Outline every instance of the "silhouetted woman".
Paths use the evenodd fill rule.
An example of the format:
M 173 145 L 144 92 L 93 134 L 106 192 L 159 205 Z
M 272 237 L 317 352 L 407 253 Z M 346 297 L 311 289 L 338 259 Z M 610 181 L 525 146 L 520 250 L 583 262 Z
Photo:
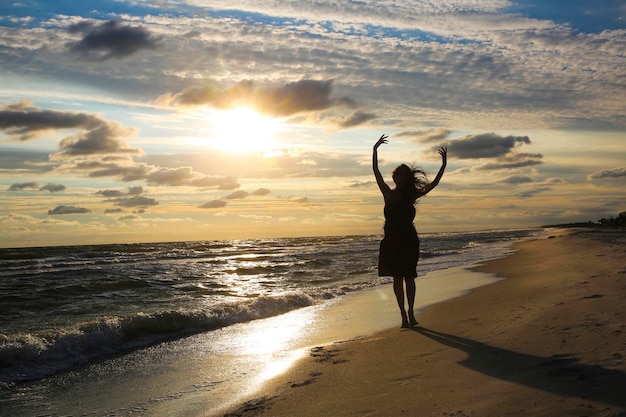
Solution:
M 373 147 L 373 168 L 377 183 L 384 197 L 385 204 L 384 211 L 385 218 L 384 237 L 380 244 L 378 271 L 378 276 L 392 276 L 394 292 L 402 315 L 402 327 L 411 327 L 418 324 L 414 316 L 415 284 L 417 262 L 419 258 L 419 238 L 413 223 L 417 199 L 425 195 L 437 186 L 443 175 L 447 162 L 447 150 L 444 146 L 438 151 L 442 158 L 442 165 L 434 180 L 429 183 L 424 171 L 401 164 L 393 172 L 393 180 L 396 186 L 393 190 L 386 184 L 379 170 L 377 150 L 379 146 L 388 142 L 386 135 L 382 135 Z M 404 284 L 406 284 L 406 294 L 408 306 L 408 316 L 404 306 Z

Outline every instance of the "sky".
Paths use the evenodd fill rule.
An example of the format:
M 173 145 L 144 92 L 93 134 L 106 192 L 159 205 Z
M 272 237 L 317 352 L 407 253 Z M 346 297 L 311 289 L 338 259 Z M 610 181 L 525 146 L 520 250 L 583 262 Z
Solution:
M 382 197 L 371 172 L 372 146 L 383 133 L 390 141 L 379 149 L 380 169 L 391 187 L 391 171 L 401 163 L 414 164 L 434 176 L 442 163 L 437 148 L 448 147 L 448 165 L 440 185 L 418 203 L 415 225 L 420 233 L 520 228 L 614 217 L 626 208 L 626 3 L 621 0 L 378 0 L 311 1 L 111 0 L 77 1 L 11 0 L 0 3 L 0 247 L 379 234 L 384 222 Z

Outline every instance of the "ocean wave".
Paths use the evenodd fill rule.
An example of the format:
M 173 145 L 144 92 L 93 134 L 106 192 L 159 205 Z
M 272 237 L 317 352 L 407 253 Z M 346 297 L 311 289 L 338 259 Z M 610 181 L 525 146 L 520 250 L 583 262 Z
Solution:
M 246 302 L 226 303 L 214 306 L 207 310 L 176 310 L 162 311 L 150 314 L 138 313 L 123 317 L 109 317 L 54 331 L 11 335 L 0 334 L 0 388 L 6 388 L 18 383 L 37 379 L 54 374 L 73 367 L 161 342 L 220 328 L 238 323 L 274 316 L 296 309 L 312 305 L 314 301 L 311 297 L 303 293 L 292 293 L 281 296 L 260 296 Z

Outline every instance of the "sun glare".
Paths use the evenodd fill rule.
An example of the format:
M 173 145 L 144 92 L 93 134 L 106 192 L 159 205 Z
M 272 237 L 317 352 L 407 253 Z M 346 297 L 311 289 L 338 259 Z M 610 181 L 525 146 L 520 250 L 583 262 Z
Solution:
M 213 134 L 204 142 L 211 147 L 232 152 L 269 151 L 274 147 L 273 138 L 278 130 L 278 121 L 262 115 L 249 108 L 242 107 L 228 110 L 212 112 L 208 117 L 209 130 Z

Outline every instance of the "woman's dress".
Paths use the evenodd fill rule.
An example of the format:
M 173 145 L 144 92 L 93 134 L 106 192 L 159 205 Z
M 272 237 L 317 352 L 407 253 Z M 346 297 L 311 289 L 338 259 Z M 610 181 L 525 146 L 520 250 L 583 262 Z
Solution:
M 378 276 L 387 276 L 411 278 L 417 277 L 416 269 L 419 256 L 419 238 L 413 223 L 416 211 L 412 200 L 403 198 L 396 190 L 392 190 L 391 195 L 385 205 L 384 210 L 385 219 L 384 236 L 380 244 L 378 267 Z

